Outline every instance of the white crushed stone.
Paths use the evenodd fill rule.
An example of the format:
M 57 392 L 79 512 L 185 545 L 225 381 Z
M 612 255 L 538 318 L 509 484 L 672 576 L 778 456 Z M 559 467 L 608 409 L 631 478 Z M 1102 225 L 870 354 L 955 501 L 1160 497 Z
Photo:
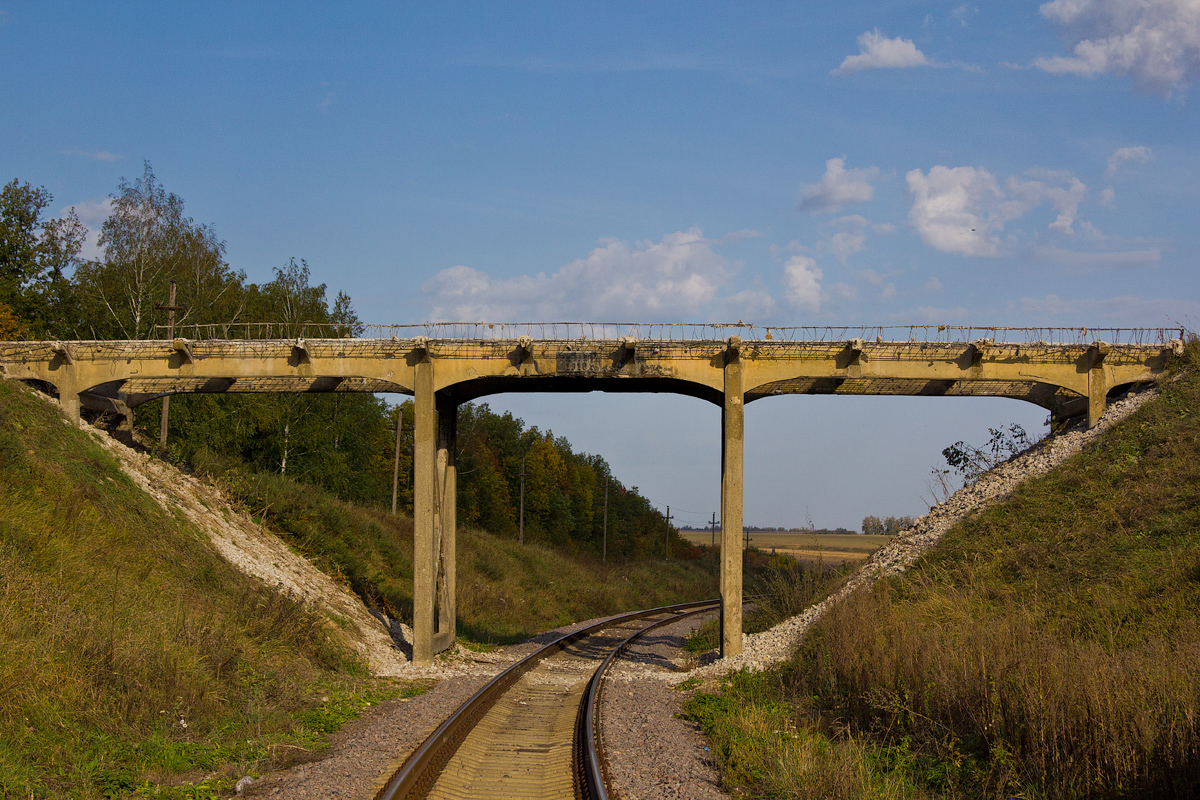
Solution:
M 998 465 L 933 508 L 872 555 L 836 593 L 799 614 L 759 634 L 743 634 L 741 653 L 682 674 L 649 669 L 644 671 L 645 677 L 657 677 L 674 685 L 692 677 L 713 678 L 744 668 L 758 672 L 787 659 L 794 651 L 803 636 L 826 611 L 851 593 L 872 585 L 882 577 L 904 573 L 924 552 L 936 544 L 951 527 L 968 515 L 1006 498 L 1024 481 L 1041 475 L 1081 451 L 1084 446 L 1111 428 L 1159 393 L 1151 388 L 1127 396 L 1111 404 L 1094 429 L 1078 426 L 1040 441 L 1027 450 Z

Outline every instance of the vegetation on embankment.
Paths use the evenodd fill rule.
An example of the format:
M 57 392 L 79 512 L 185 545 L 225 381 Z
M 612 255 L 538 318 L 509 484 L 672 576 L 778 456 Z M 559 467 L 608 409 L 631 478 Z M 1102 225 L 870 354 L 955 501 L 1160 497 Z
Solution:
M 0 739 L 0 797 L 121 797 L 140 788 L 175 796 L 198 788 L 162 789 L 180 774 L 222 770 L 204 791 L 229 787 L 240 774 L 264 772 L 319 748 L 324 737 L 372 701 L 421 688 L 372 677 L 321 616 L 233 569 L 216 555 L 205 532 L 167 511 L 137 487 L 98 443 L 66 423 L 56 409 L 20 385 L 0 380 Z M 699 561 L 609 563 L 470 530 L 460 531 L 459 566 L 460 632 L 478 642 L 510 642 L 562 623 L 646 605 L 716 595 L 714 574 Z M 317 488 L 276 475 L 260 475 L 209 457 L 202 463 L 236 492 L 244 506 L 326 570 L 350 584 L 370 605 L 409 621 L 411 610 L 412 520 L 348 504 Z
M 18 385 L 0 380 L 0 716 L 0 797 L 117 797 L 182 772 L 231 765 L 226 784 L 248 771 L 266 770 L 317 746 L 324 732 L 354 715 L 364 704 L 404 689 L 400 684 L 369 679 L 364 665 L 331 634 L 320 616 L 234 570 L 217 556 L 205 533 L 167 512 L 128 479 L 104 448 L 65 422 L 57 410 Z
M 535 543 L 520 544 L 513 538 L 470 528 L 459 528 L 457 540 L 458 623 L 460 636 L 478 643 L 507 643 L 522 641 L 539 632 L 578 620 L 634 609 L 717 596 L 715 569 L 705 559 L 634 561 L 612 558 L 606 563 L 588 551 L 574 553 Z M 412 622 L 412 581 L 413 523 L 410 517 L 347 503 L 322 490 L 276 474 L 256 473 L 205 452 L 193 457 L 198 471 L 219 481 L 255 517 L 330 574 L 340 577 L 370 606 L 391 617 Z M 684 552 L 695 556 L 700 550 L 693 548 Z
M 763 675 L 733 675 L 719 694 L 700 694 L 688 701 L 688 711 L 712 736 L 729 784 L 756 797 L 1055 797 L 1194 796 L 1200 792 L 1200 390 L 1200 347 L 1193 339 L 1174 379 L 1163 384 L 1162 395 L 1063 466 L 1020 487 L 1010 499 L 962 522 L 904 576 L 883 581 L 834 608 L 812 630 L 790 663 Z

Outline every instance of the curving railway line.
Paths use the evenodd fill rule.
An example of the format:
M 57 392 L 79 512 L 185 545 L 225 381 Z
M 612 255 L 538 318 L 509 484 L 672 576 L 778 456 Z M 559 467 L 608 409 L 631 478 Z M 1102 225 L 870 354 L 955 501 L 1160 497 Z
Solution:
M 455 711 L 411 755 L 376 795 L 376 800 L 519 798 L 582 798 L 596 800 L 607 798 L 598 709 L 605 671 L 636 638 L 688 616 L 718 610 L 720 601 L 708 600 L 624 614 L 562 636 L 503 671 Z

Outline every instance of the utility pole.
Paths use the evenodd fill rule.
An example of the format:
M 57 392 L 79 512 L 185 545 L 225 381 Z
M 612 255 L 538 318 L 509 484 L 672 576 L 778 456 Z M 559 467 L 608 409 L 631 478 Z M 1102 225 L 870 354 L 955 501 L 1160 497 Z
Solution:
M 397 415 L 394 466 L 392 506 L 392 515 L 395 516 L 397 512 L 398 484 L 398 480 L 401 446 L 402 416 L 402 407 L 398 404 L 396 409 Z
M 173 339 L 173 330 L 176 311 L 186 310 L 186 306 L 176 306 L 176 281 L 170 280 L 169 298 L 168 305 L 156 304 L 156 309 L 168 311 L 168 339 Z M 164 395 L 161 414 L 160 427 L 160 446 L 165 448 L 167 434 L 169 395 Z
M 713 512 L 711 526 L 712 524 L 712 537 L 711 550 L 713 554 L 714 562 L 716 555 L 715 539 L 716 527 L 716 512 Z
M 673 518 L 670 512 L 669 505 L 666 508 L 666 535 L 664 541 L 664 547 L 665 559 L 669 559 L 669 536 L 671 528 L 670 522 Z
M 519 544 L 523 545 L 524 539 L 523 535 L 524 519 L 524 504 L 525 482 L 526 473 L 525 470 L 525 458 L 523 455 L 521 460 L 520 483 L 520 510 L 519 533 Z
M 607 543 L 607 524 L 608 506 L 609 476 L 606 476 L 604 512 L 603 519 L 603 538 L 602 561 L 606 563 Z

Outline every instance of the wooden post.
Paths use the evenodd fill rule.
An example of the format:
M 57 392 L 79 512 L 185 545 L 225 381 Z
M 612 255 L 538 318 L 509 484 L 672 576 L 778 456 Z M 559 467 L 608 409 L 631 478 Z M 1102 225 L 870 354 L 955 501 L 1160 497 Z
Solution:
M 176 294 L 176 281 L 170 281 L 169 298 L 167 305 L 156 304 L 156 309 L 168 311 L 168 339 L 173 340 L 173 332 L 176 310 L 186 310 L 186 306 L 175 306 Z M 167 436 L 168 412 L 170 395 L 164 395 L 161 412 L 159 441 L 161 447 L 165 447 Z

